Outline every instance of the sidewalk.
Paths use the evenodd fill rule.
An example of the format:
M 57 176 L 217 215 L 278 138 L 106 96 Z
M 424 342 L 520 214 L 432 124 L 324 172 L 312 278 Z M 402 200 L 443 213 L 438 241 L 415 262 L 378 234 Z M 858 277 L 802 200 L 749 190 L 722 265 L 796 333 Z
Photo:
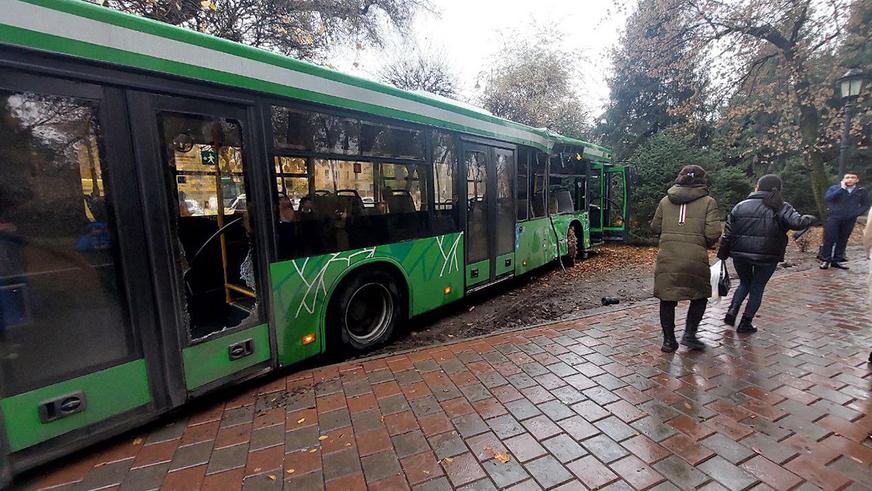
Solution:
M 253 384 L 231 400 L 195 408 L 145 433 L 116 439 L 111 447 L 48 466 L 36 486 L 63 489 L 234 489 L 339 490 L 562 489 L 709 489 L 872 489 L 872 368 L 866 362 L 872 347 L 872 310 L 867 304 L 867 262 L 853 262 L 851 272 L 813 270 L 779 276 L 770 284 L 754 336 L 739 336 L 720 322 L 725 305 L 711 306 L 700 329 L 709 349 L 704 353 L 661 354 L 657 306 L 647 304 L 572 321 L 471 340 L 409 353 L 319 368 Z

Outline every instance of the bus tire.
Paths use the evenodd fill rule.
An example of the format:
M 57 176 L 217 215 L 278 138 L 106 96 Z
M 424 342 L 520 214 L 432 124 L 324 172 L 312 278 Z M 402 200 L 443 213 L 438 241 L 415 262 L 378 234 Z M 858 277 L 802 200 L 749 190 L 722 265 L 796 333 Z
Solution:
M 576 262 L 577 254 L 578 256 L 578 242 L 574 226 L 569 226 L 567 233 L 567 254 L 564 258 L 564 262 L 566 266 L 574 266 Z
M 344 281 L 334 294 L 328 310 L 327 322 L 328 338 L 333 342 L 328 345 L 341 345 L 355 352 L 365 352 L 386 343 L 392 335 L 397 325 L 403 317 L 404 309 L 402 302 L 402 296 L 393 275 L 378 269 L 367 269 L 356 274 Z

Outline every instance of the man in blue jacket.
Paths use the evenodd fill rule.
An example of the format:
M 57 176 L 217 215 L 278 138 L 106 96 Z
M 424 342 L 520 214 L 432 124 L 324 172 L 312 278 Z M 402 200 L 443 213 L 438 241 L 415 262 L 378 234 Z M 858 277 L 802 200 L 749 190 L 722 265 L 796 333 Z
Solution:
M 822 263 L 819 268 L 827 270 L 830 266 L 840 269 L 850 269 L 842 263 L 846 262 L 845 252 L 847 244 L 858 217 L 863 215 L 870 209 L 870 202 L 867 190 L 858 185 L 859 178 L 856 172 L 847 172 L 840 183 L 832 186 L 827 190 L 825 197 L 828 207 L 828 213 L 824 229 L 824 242 L 821 254 Z

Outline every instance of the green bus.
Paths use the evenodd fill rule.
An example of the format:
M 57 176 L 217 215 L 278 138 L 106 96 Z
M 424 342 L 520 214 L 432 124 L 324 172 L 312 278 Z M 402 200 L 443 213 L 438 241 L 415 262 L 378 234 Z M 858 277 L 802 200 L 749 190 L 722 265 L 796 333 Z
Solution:
M 612 163 L 609 149 L 508 121 L 460 103 L 397 89 L 221 39 L 124 14 L 78 0 L 6 0 L 0 13 L 0 472 L 6 483 L 14 474 L 143 423 L 202 394 L 332 350 L 364 351 L 389 340 L 404 320 L 461 299 L 469 293 L 536 269 L 561 257 L 570 262 L 604 241 L 625 239 L 629 208 L 629 167 Z

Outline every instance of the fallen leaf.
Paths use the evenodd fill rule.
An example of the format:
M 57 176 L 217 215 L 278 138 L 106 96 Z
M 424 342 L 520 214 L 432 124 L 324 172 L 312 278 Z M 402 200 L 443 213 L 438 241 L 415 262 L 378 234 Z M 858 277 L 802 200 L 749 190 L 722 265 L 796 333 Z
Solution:
M 686 409 L 692 409 L 692 406 L 688 403 L 686 402 L 683 404 Z
M 133 445 L 139 445 L 143 444 L 144 439 L 140 437 L 135 439 L 134 438 Z
M 309 453 L 313 453 L 317 452 L 318 449 L 316 448 L 314 448 L 309 450 Z
M 276 476 L 274 475 L 268 475 L 268 478 L 273 481 L 277 480 L 276 479 Z
M 445 457 L 447 458 L 443 459 L 443 462 L 446 463 L 450 464 L 451 463 L 455 460 L 454 459 L 450 457 Z
M 287 472 L 289 474 L 293 474 L 295 471 L 295 469 L 291 468 L 292 469 L 288 469 Z
M 499 452 L 495 452 L 494 454 L 494 458 L 502 463 L 508 463 L 511 459 L 511 457 L 506 453 Z
M 319 437 L 319 441 L 323 441 L 329 438 L 327 435 L 322 435 Z
M 298 420 L 297 419 L 297 424 L 301 424 L 305 422 L 306 418 L 304 417 L 302 418 Z
M 259 467 L 255 468 L 254 471 L 255 473 L 260 471 L 263 469 Z
M 348 441 L 345 445 L 346 447 L 350 447 L 351 445 L 350 441 L 349 443 Z
M 762 453 L 761 450 L 755 447 L 752 447 L 752 449 L 755 453 L 760 454 Z

